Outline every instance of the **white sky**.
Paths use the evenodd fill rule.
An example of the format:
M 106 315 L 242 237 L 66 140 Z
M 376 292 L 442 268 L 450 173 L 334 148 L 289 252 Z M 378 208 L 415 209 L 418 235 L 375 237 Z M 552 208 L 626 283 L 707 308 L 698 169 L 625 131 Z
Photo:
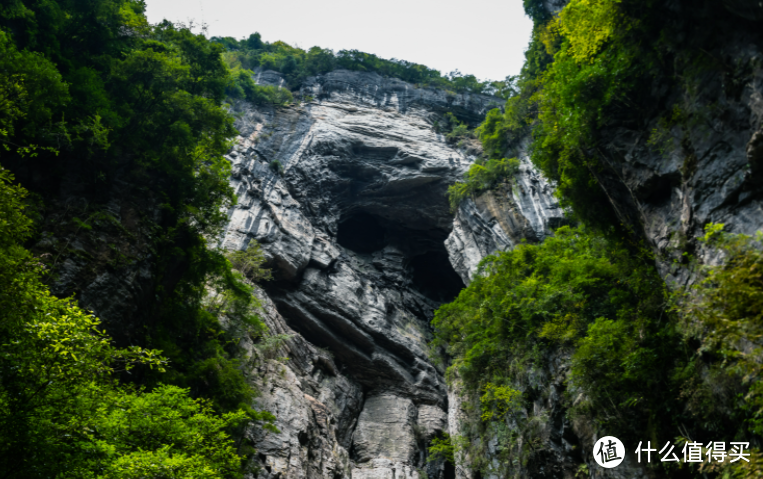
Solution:
M 256 31 L 260 32 L 264 41 L 272 42 L 279 40 L 306 49 L 316 45 L 334 50 L 355 49 L 387 58 L 397 58 L 423 64 L 446 73 L 456 69 L 465 74 L 472 74 L 483 80 L 501 80 L 508 75 L 518 74 L 524 61 L 523 53 L 529 43 L 532 21 L 524 15 L 522 0 L 388 0 L 384 1 L 350 0 L 147 0 L 147 17 L 153 24 L 165 18 L 172 21 L 207 23 L 209 36 L 229 36 L 239 39 Z

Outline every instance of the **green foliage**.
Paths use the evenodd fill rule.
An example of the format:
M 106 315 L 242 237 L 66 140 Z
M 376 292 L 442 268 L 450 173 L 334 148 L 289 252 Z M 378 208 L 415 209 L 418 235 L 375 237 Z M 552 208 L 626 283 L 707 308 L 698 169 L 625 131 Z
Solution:
M 292 93 L 288 89 L 271 86 L 264 86 L 255 84 L 253 80 L 251 71 L 235 68 L 232 72 L 232 80 L 225 92 L 232 98 L 245 99 L 255 105 L 270 105 L 276 107 L 281 107 L 289 105 L 294 101 Z
M 686 379 L 685 392 L 691 408 L 703 418 L 724 417 L 723 409 L 744 409 L 747 413 L 747 427 L 756 434 L 763 435 L 763 389 L 761 385 L 763 349 L 759 346 L 763 333 L 763 253 L 760 249 L 763 233 L 759 232 L 755 238 L 744 235 L 736 235 L 723 232 L 724 225 L 709 223 L 706 227 L 706 235 L 700 240 L 709 247 L 720 249 L 726 257 L 722 265 L 704 268 L 702 280 L 688 291 L 677 294 L 676 307 L 682 318 L 682 330 L 688 339 L 699 342 L 693 367 L 699 365 L 711 358 L 718 358 L 721 362 L 710 365 L 711 377 L 700 369 Z M 726 383 L 744 394 L 739 396 L 717 397 L 717 385 Z
M 0 139 L 6 151 L 25 152 L 24 148 L 37 149 L 37 145 L 30 145 L 29 141 L 38 141 L 43 138 L 33 138 L 33 132 L 39 128 L 47 126 L 52 120 L 56 109 L 61 107 L 70 99 L 67 85 L 62 79 L 54 64 L 38 53 L 18 50 L 8 34 L 0 29 L 0 85 Z M 47 134 L 48 138 L 60 131 L 59 127 Z
M 132 443 L 147 453 L 131 452 L 108 439 L 111 460 L 124 462 L 108 472 L 99 452 L 87 457 L 78 452 L 87 443 L 79 440 L 84 427 L 103 432 L 110 416 L 103 401 L 147 401 L 158 406 L 158 396 L 174 395 L 176 409 L 196 407 L 199 415 L 230 413 L 231 421 L 213 422 L 192 433 L 226 448 L 228 444 L 216 431 L 232 430 L 240 417 L 268 424 L 274 416 L 250 409 L 255 392 L 239 344 L 243 337 L 260 338 L 265 331 L 251 285 L 231 267 L 223 252 L 208 248 L 208 242 L 218 234 L 235 199 L 228 183 L 230 165 L 224 157 L 235 134 L 232 118 L 221 105 L 232 79 L 221 56 L 224 47 L 168 22 L 149 27 L 144 15 L 145 3 L 137 0 L 36 0 L 28 2 L 13 0 L 0 8 L 0 140 L 3 144 L 3 164 L 21 172 L 37 172 L 25 180 L 45 193 L 55 191 L 66 167 L 67 178 L 95 213 L 70 219 L 74 228 L 63 250 L 53 250 L 51 266 L 57 266 L 73 237 L 95 235 L 120 223 L 101 209 L 117 185 L 129 184 L 144 193 L 147 208 L 160 214 L 141 217 L 123 239 L 137 243 L 148 253 L 153 281 L 147 282 L 144 302 L 131 322 L 130 338 L 116 336 L 124 344 L 139 344 L 148 349 L 116 348 L 74 304 L 50 297 L 40 280 L 43 258 L 34 259 L 20 246 L 32 230 L 14 226 L 13 202 L 2 232 L 6 250 L 0 263 L 0 288 L 9 288 L 0 300 L 8 308 L 3 319 L 2 344 L 26 346 L 10 350 L 2 373 L 3 389 L 12 421 L 3 426 L 3 460 L 11 465 L 15 454 L 20 460 L 18 477 L 51 477 L 78 464 L 97 475 L 139 477 L 155 466 L 171 476 L 230 477 L 231 461 L 240 459 L 223 452 L 217 459 L 204 458 L 204 448 L 183 450 L 181 436 L 165 436 L 160 444 Z M 43 373 L 59 359 L 66 359 L 59 370 L 68 377 L 49 384 L 18 368 L 25 361 Z M 253 89 L 240 74 L 243 95 L 263 94 L 275 104 L 291 101 L 290 93 Z M 173 368 L 146 367 L 159 349 Z M 89 367 L 90 354 L 107 354 L 98 369 Z M 21 191 L 3 191 L 3 201 L 21 201 Z M 135 368 L 109 366 L 113 362 L 124 361 L 132 353 Z M 71 339 L 86 345 L 63 355 Z M 156 417 L 171 413 L 157 408 Z M 91 402 L 76 404 L 78 396 Z M 107 265 L 119 268 L 120 260 Z M 46 338 L 33 335 L 42 330 Z
M 487 383 L 484 388 L 484 394 L 480 397 L 481 413 L 481 421 L 488 421 L 494 417 L 504 417 L 510 412 L 519 408 L 519 399 L 522 394 L 518 391 L 505 386 L 497 386 L 491 383 Z
M 299 86 L 307 76 L 322 74 L 341 68 L 349 70 L 374 72 L 384 76 L 398 78 L 413 84 L 436 87 L 461 92 L 493 94 L 491 93 L 505 94 L 510 87 L 504 82 L 479 81 L 474 75 L 465 75 L 457 70 L 445 75 L 438 71 L 419 64 L 397 59 L 386 60 L 375 55 L 354 50 L 342 50 L 336 53 L 330 50 L 314 46 L 307 51 L 293 47 L 281 41 L 271 43 L 262 41 L 259 33 L 255 33 L 244 39 L 238 41 L 230 37 L 212 37 L 212 41 L 224 46 L 228 51 L 225 55 L 226 62 L 231 69 L 253 70 L 258 67 L 267 70 L 274 70 L 283 74 L 289 87 L 293 89 Z
M 433 128 L 436 133 L 444 134 L 447 142 L 452 144 L 457 143 L 462 139 L 474 137 L 467 124 L 461 121 L 451 112 L 446 112 L 440 120 L 435 120 L 433 123 Z
M 536 97 L 539 104 L 539 117 L 534 132 L 533 161 L 549 177 L 558 181 L 558 195 L 564 204 L 572 207 L 575 213 L 592 225 L 612 224 L 612 213 L 601 207 L 607 204 L 596 180 L 596 163 L 589 151 L 595 144 L 595 131 L 606 124 L 610 105 L 624 100 L 624 94 L 639 76 L 633 69 L 640 65 L 637 59 L 644 54 L 627 40 L 630 29 L 624 26 L 634 22 L 623 20 L 617 9 L 618 2 L 608 0 L 600 2 L 572 2 L 560 13 L 561 31 L 564 36 L 561 49 L 542 77 L 542 85 Z M 588 17 L 596 19 L 596 24 L 590 22 Z M 606 53 L 600 52 L 608 44 Z
M 241 272 L 245 277 L 255 282 L 271 280 L 272 276 L 271 270 L 263 267 L 266 260 L 265 256 L 260 244 L 255 240 L 250 240 L 246 250 L 231 252 L 227 255 L 234 268 Z
M 504 124 L 504 115 L 500 108 L 495 108 L 488 112 L 485 119 L 482 124 L 478 127 L 476 131 L 482 144 L 484 153 L 491 157 L 500 157 L 506 149 L 505 135 L 506 131 Z
M 265 359 L 289 360 L 287 357 L 279 357 L 277 354 L 282 346 L 295 335 L 291 334 L 270 334 L 265 336 L 264 336 L 260 342 L 256 344 L 256 347 Z M 330 351 L 324 351 L 326 354 L 331 355 Z
M 275 173 L 278 174 L 282 174 L 284 170 L 282 163 L 280 161 L 276 159 L 277 160 L 272 160 L 269 165 L 271 170 Z
M 560 358 L 571 366 L 563 384 L 569 419 L 593 425 L 596 431 L 617 431 L 618 437 L 655 443 L 674 439 L 678 430 L 685 438 L 712 437 L 748 441 L 754 446 L 750 463 L 682 467 L 684 473 L 723 477 L 760 477 L 761 453 L 755 448 L 763 427 L 761 327 L 761 237 L 724 234 L 720 225 L 709 225 L 704 247 L 723 252 L 722 265 L 704 268 L 699 284 L 675 294 L 673 310 L 664 312 L 666 293 L 648 255 L 635 245 L 619 242 L 623 228 L 598 182 L 616 159 L 605 158 L 599 145 L 601 130 L 641 121 L 645 109 L 639 103 L 655 85 L 677 85 L 686 98 L 668 101 L 667 111 L 658 122 L 647 143 L 661 152 L 685 146 L 690 132 L 696 133 L 714 110 L 713 104 L 701 111 L 696 107 L 698 84 L 718 60 L 700 48 L 718 39 L 691 20 L 679 19 L 658 3 L 621 0 L 572 0 L 554 18 L 540 0 L 525 0 L 525 8 L 536 24 L 523 73 L 517 81 L 518 92 L 508 98 L 504 111 L 492 110 L 477 131 L 486 153 L 494 158 L 507 155 L 518 137 L 533 132 L 532 162 L 557 184 L 557 196 L 586 226 L 586 231 L 561 228 L 556 237 L 539 246 L 520 245 L 513 251 L 484 259 L 480 275 L 456 300 L 436 311 L 434 347 L 453 359 L 447 376 L 465 389 L 465 406 L 472 418 L 465 428 L 469 458 L 475 468 L 501 475 L 507 471 L 490 471 L 490 461 L 497 455 L 502 467 L 515 471 L 542 448 L 543 413 L 535 415 L 531 405 L 546 399 L 543 378 L 549 362 Z M 495 409 L 495 392 L 500 386 L 519 393 L 519 411 Z M 697 158 L 688 151 L 681 172 L 688 179 L 696 168 Z M 467 195 L 465 184 L 451 191 L 451 199 Z M 678 471 L 662 464 L 669 475 Z M 702 31 L 688 40 L 685 33 Z
M 243 334 L 259 338 L 265 327 L 256 315 L 257 304 L 243 278 L 232 273 L 230 263 L 222 252 L 209 249 L 206 242 L 219 233 L 234 199 L 228 180 L 231 165 L 224 157 L 235 134 L 232 118 L 221 105 L 227 88 L 234 81 L 222 59 L 223 46 L 168 22 L 149 27 L 144 15 L 145 3 L 135 0 L 39 0 L 24 2 L 15 1 L 0 10 L 0 138 L 5 146 L 4 164 L 22 171 L 45 172 L 44 191 L 55 191 L 64 166 L 77 175 L 68 179 L 79 186 L 90 205 L 106 202 L 116 180 L 142 186 L 151 208 L 159 207 L 160 216 L 142 219 L 138 229 L 147 232 L 154 281 L 133 327 L 140 332 L 128 340 L 163 351 L 174 367 L 165 374 L 147 371 L 129 378 L 150 387 L 166 381 L 191 390 L 192 395 L 211 397 L 217 409 L 230 411 L 248 406 L 255 393 L 244 374 L 237 342 Z M 290 92 L 258 87 L 242 71 L 235 78 L 245 96 L 281 105 L 292 100 Z M 103 229 L 92 215 L 84 220 L 72 219 L 78 225 L 73 234 L 93 234 Z M 235 327 L 222 328 L 220 317 L 228 318 Z M 53 251 L 54 267 L 63 251 Z
M 572 0 L 561 11 L 558 19 L 560 31 L 569 42 L 567 51 L 574 61 L 580 64 L 590 62 L 615 35 L 623 35 L 634 23 L 623 18 L 618 7 L 622 0 Z
M 526 14 L 532 19 L 535 24 L 543 24 L 550 20 L 551 16 L 543 0 L 523 0 L 523 4 Z
M 572 0 L 555 16 L 551 16 L 541 1 L 525 0 L 525 9 L 534 20 L 533 36 L 526 53 L 526 63 L 516 84 L 519 93 L 508 98 L 504 112 L 492 111 L 477 130 L 484 149 L 492 157 L 504 156 L 515 141 L 531 131 L 534 138 L 531 160 L 546 176 L 557 182 L 557 194 L 562 204 L 589 226 L 606 230 L 612 225 L 619 225 L 606 197 L 597 182 L 602 166 L 596 156 L 597 134 L 610 120 L 617 108 L 627 107 L 632 110 L 629 95 L 655 64 L 656 53 L 644 44 L 654 44 L 655 35 L 653 3 L 638 6 L 622 0 Z
M 3 65 L 0 119 L 3 142 L 12 154 L 5 156 L 5 164 L 14 168 L 30 158 L 35 159 L 26 167 L 56 173 L 64 159 L 73 158 L 82 166 L 82 179 L 87 184 L 111 183 L 117 169 L 125 169 L 134 177 L 150 179 L 165 205 L 162 228 L 189 228 L 206 235 L 220 226 L 226 217 L 219 208 L 234 201 L 226 181 L 229 167 L 223 157 L 234 134 L 231 117 L 220 107 L 229 75 L 220 57 L 223 47 L 166 22 L 150 28 L 143 17 L 144 3 L 133 0 L 99 0 L 91 2 L 40 0 L 22 4 L 17 1 L 0 12 L 0 46 Z
M 207 249 L 206 244 L 198 243 L 188 254 L 196 261 L 188 270 L 185 277 L 172 292 L 165 293 L 159 314 L 161 321 L 153 323 L 147 333 L 146 344 L 163 351 L 174 366 L 172 370 L 161 376 L 147 374 L 143 381 L 150 385 L 167 382 L 190 389 L 193 395 L 211 398 L 218 411 L 245 409 L 257 420 L 265 420 L 271 416 L 251 410 L 250 403 L 257 393 L 251 385 L 251 381 L 246 372 L 252 368 L 240 359 L 244 354 L 239 345 L 242 338 L 258 339 L 267 329 L 258 314 L 260 305 L 253 293 L 253 288 L 241 274 L 231 271 L 232 265 L 221 251 Z
M 487 190 L 493 187 L 501 182 L 510 181 L 519 169 L 519 162 L 516 158 L 508 159 L 503 159 L 499 160 L 495 159 L 487 160 L 484 164 L 474 163 L 464 176 L 464 181 L 453 184 L 448 189 L 449 202 L 452 210 L 455 211 L 463 200 L 479 192 Z
M 451 112 L 446 112 L 446 125 L 443 131 L 446 132 L 446 138 L 449 143 L 456 143 L 462 139 L 470 136 L 468 125 L 458 120 Z
M 660 320 L 665 302 L 665 295 L 661 280 L 646 258 L 634 257 L 627 248 L 586 232 L 563 226 L 541 245 L 518 245 L 514 250 L 486 258 L 481 264 L 479 274 L 454 302 L 440 307 L 434 317 L 435 339 L 432 346 L 452 358 L 447 377 L 462 384 L 468 397 L 479 398 L 477 408 L 482 424 L 466 444 L 473 457 L 478 457 L 488 441 L 479 436 L 504 435 L 502 462 L 508 465 L 526 460 L 537 445 L 544 418 L 532 415 L 535 377 L 543 372 L 551 354 L 571 348 L 572 373 L 567 379 L 567 388 L 580 396 L 570 405 L 571 415 L 588 417 L 608 430 L 616 430 L 624 437 L 635 437 L 657 419 L 667 417 L 669 409 L 675 407 L 677 392 L 665 386 L 670 376 L 670 367 L 681 355 L 676 356 L 677 334 L 668 322 Z M 508 421 L 515 421 L 514 431 L 524 440 L 502 431 Z
M 553 54 L 549 52 L 548 41 L 544 42 L 543 34 L 547 31 L 548 24 L 538 24 L 536 23 L 533 30 L 531 40 L 525 53 L 525 62 L 521 74 L 522 80 L 526 81 L 538 79 L 554 60 Z
M 656 444 L 674 439 L 678 430 L 690 437 L 711 437 L 748 441 L 761 433 L 763 406 L 761 382 L 761 299 L 763 295 L 763 254 L 760 249 L 763 233 L 754 238 L 723 233 L 723 225 L 708 225 L 704 243 L 723 252 L 726 260 L 719 266 L 705 267 L 702 280 L 688 290 L 675 292 L 673 311 L 666 311 L 668 295 L 647 254 L 592 233 L 563 226 L 541 245 L 519 245 L 512 251 L 485 258 L 474 281 L 452 303 L 441 306 L 435 313 L 433 349 L 452 359 L 447 380 L 458 383 L 464 392 L 464 406 L 472 418 L 464 430 L 464 447 L 474 467 L 491 473 L 487 452 L 489 441 L 499 440 L 492 448 L 504 469 L 495 472 L 508 473 L 535 456 L 543 446 L 542 436 L 547 416 L 534 410 L 539 396 L 547 393 L 539 379 L 548 374 L 548 363 L 561 359 L 571 366 L 563 381 L 566 392 L 563 402 L 570 419 L 584 421 L 600 431 L 617 431 L 618 437 L 633 442 L 647 438 Z M 729 464 L 701 467 L 702 473 L 722 473 L 732 477 L 757 477 L 753 464 Z M 753 461 L 761 460 L 753 441 Z
M 6 170 L 0 170 L 0 302 L 3 308 L 0 312 L 0 469 L 10 478 L 63 477 L 106 477 L 110 478 L 181 477 L 227 478 L 240 476 L 243 457 L 238 455 L 229 432 L 251 420 L 244 410 L 219 415 L 214 412 L 209 401 L 192 399 L 187 391 L 174 386 L 159 385 L 151 391 L 119 383 L 117 375 L 151 369 L 158 374 L 165 372 L 167 361 L 159 351 L 138 347 L 118 348 L 100 328 L 100 320 L 77 306 L 73 300 L 53 298 L 41 281 L 44 266 L 20 245 L 32 235 L 32 224 L 24 212 L 26 190 L 12 184 L 13 176 Z
M 455 465 L 456 464 L 455 455 L 455 446 L 454 446 L 450 436 L 445 432 L 441 437 L 434 437 L 428 449 L 429 455 L 428 462 L 443 460 Z

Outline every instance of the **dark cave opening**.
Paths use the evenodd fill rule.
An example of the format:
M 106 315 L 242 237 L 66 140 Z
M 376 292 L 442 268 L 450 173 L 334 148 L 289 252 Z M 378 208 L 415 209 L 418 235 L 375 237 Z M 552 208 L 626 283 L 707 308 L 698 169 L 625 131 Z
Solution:
M 454 300 L 465 286 L 461 278 L 454 270 L 443 247 L 443 251 L 430 251 L 414 257 L 410 262 L 410 266 L 413 272 L 413 286 L 428 298 L 441 302 L 449 302 Z
M 453 301 L 465 286 L 461 278 L 452 267 L 443 243 L 445 236 L 443 232 L 430 230 L 415 230 L 361 211 L 353 213 L 338 223 L 337 241 L 340 245 L 354 252 L 362 254 L 371 254 L 379 251 L 390 245 L 400 249 L 406 257 L 406 264 L 405 268 L 414 288 L 429 299 L 442 303 Z
M 444 464 L 444 479 L 456 479 L 456 474 L 455 467 L 450 461 L 446 461 Z
M 358 253 L 365 254 L 369 254 L 382 249 L 386 246 L 386 232 L 385 228 L 381 226 L 375 217 L 367 213 L 359 212 L 339 223 L 338 227 L 337 240 L 340 245 Z

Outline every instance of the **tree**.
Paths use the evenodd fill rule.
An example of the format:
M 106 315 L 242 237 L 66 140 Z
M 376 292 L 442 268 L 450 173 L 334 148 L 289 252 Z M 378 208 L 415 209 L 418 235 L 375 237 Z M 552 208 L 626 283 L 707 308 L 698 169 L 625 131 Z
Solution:
M 41 281 L 42 265 L 20 244 L 32 234 L 32 223 L 24 213 L 26 190 L 12 184 L 13 176 L 6 170 L 0 170 L 0 209 L 3 219 L 0 232 L 0 302 L 4 307 L 0 313 L 0 469 L 8 478 L 77 477 L 85 478 L 192 477 L 217 478 L 239 477 L 242 461 L 228 432 L 252 418 L 243 410 L 217 415 L 208 400 L 192 399 L 188 391 L 174 386 L 159 385 L 151 391 L 119 383 L 116 375 L 137 368 L 153 368 L 161 373 L 168 362 L 156 351 L 139 347 L 117 348 L 106 334 L 99 329 L 100 320 L 77 306 L 74 300 L 53 298 Z

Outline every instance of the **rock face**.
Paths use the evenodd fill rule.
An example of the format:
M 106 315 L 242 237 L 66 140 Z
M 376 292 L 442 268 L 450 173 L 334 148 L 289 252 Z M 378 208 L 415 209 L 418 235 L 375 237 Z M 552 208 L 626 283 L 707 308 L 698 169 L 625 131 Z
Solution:
M 452 231 L 445 243 L 453 266 L 467 285 L 477 270 L 477 265 L 482 258 L 497 251 L 506 251 L 523 241 L 530 243 L 540 242 L 552 233 L 550 229 L 560 226 L 564 221 L 564 214 L 553 194 L 553 187 L 533 167 L 526 155 L 522 153 L 519 173 L 516 177 L 514 187 L 504 186 L 486 192 L 473 199 L 466 199 L 460 206 L 455 217 Z
M 713 46 L 703 54 L 719 60 L 696 71 L 687 71 L 685 80 L 678 84 L 659 78 L 654 81 L 645 124 L 621 121 L 600 132 L 600 159 L 605 167 L 598 174 L 600 183 L 620 219 L 652 246 L 658 258 L 658 266 L 668 284 L 690 281 L 684 269 L 676 266 L 685 250 L 703 262 L 713 263 L 713 255 L 696 242 L 707 222 L 724 223 L 730 232 L 752 234 L 760 229 L 763 212 L 763 140 L 763 41 L 759 24 L 741 19 L 752 20 L 763 11 L 760 2 L 729 0 L 722 3 L 740 17 L 725 13 L 723 9 L 681 10 L 691 16 L 691 29 L 698 25 L 711 26 L 712 41 L 700 38 Z M 688 120 L 673 124 L 664 122 L 671 110 L 681 112 Z M 675 61 L 683 61 L 698 53 L 689 51 Z
M 263 478 L 340 477 L 369 478 L 418 478 L 423 470 L 431 478 L 454 476 L 442 463 L 426 463 L 426 447 L 433 436 L 448 431 L 448 393 L 441 370 L 430 362 L 427 349 L 433 311 L 440 303 L 454 299 L 482 256 L 517 244 L 518 240 L 540 241 L 562 214 L 550 197 L 551 189 L 524 161 L 518 187 L 490 193 L 462 206 L 454 219 L 447 202 L 446 187 L 460 179 L 475 157 L 472 150 L 459 149 L 433 130 L 433 122 L 449 111 L 475 125 L 489 109 L 503 104 L 501 99 L 479 95 L 455 95 L 365 73 L 338 71 L 305 81 L 300 96 L 311 99 L 298 106 L 276 110 L 239 103 L 232 106 L 241 135 L 229 158 L 233 166 L 232 184 L 238 197 L 221 245 L 228 249 L 245 249 L 252 238 L 261 244 L 277 279 L 265 287 L 271 331 L 296 335 L 284 345 L 287 362 L 268 361 L 263 370 L 261 406 L 276 413 L 281 434 L 253 432 Z M 262 71 L 256 81 L 274 85 L 282 84 L 279 74 Z

